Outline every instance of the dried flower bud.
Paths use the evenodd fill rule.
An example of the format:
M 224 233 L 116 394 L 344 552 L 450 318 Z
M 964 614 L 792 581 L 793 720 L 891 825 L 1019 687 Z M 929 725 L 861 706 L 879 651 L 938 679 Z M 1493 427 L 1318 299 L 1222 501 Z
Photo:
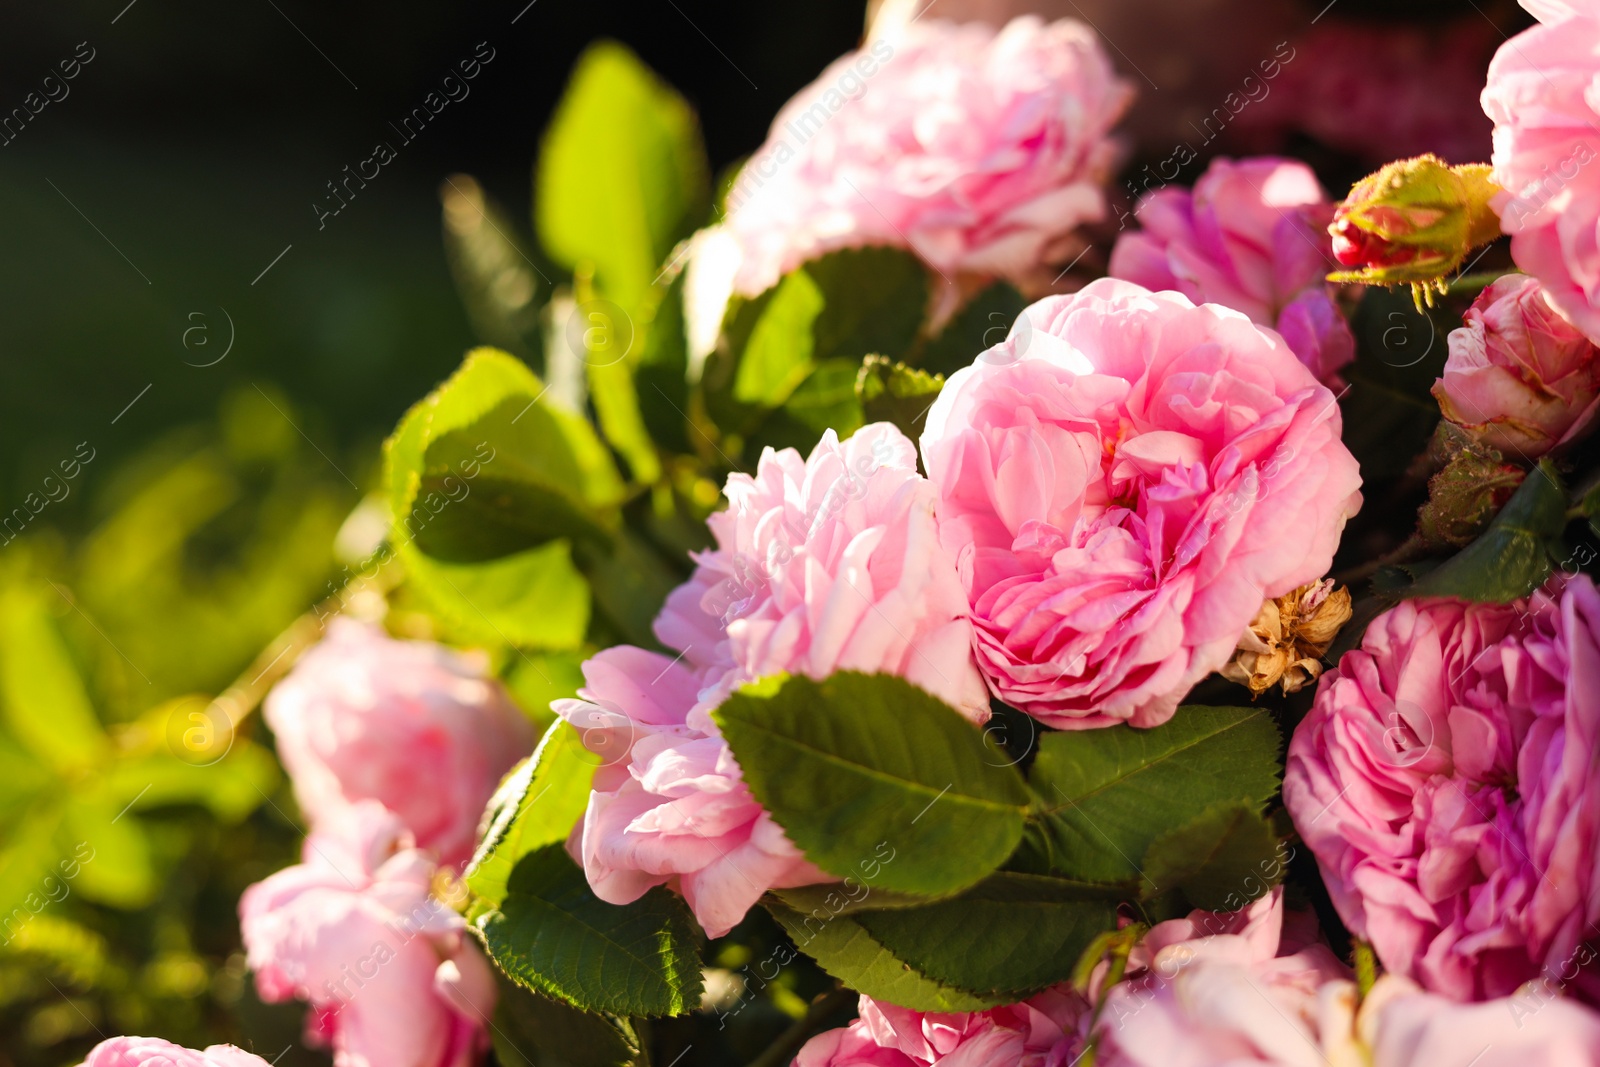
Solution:
M 1329 274 L 1331 281 L 1387 285 L 1411 283 L 1420 308 L 1424 299 L 1431 305 L 1433 291 L 1443 292 L 1443 276 L 1458 268 L 1472 249 L 1500 236 L 1498 220 L 1488 203 L 1498 189 L 1489 179 L 1489 165 L 1475 164 L 1452 167 L 1430 154 L 1392 163 L 1358 182 L 1337 210 L 1329 229 L 1337 262 L 1353 269 Z
M 1284 693 L 1293 693 L 1315 681 L 1325 669 L 1321 659 L 1344 624 L 1353 616 L 1351 598 L 1347 589 L 1335 589 L 1331 578 L 1300 587 L 1281 597 L 1265 601 L 1257 616 L 1243 636 L 1231 661 L 1220 670 L 1223 677 L 1247 686 L 1255 697 L 1278 684 Z

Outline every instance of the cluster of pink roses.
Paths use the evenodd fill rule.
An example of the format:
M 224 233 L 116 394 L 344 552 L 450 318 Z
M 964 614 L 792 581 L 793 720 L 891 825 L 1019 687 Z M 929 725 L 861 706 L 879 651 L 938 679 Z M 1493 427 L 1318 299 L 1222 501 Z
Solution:
M 1086 993 L 1058 986 L 1019 1004 L 970 1013 L 923 1013 L 862 998 L 857 1022 L 813 1037 L 795 1058 L 795 1067 L 1011 1067 L 1070 1067 L 1093 1047 L 1095 1063 L 1115 1067 L 1216 1067 L 1223 1064 L 1269 1064 L 1287 1067 L 1517 1067 L 1528 1062 L 1582 1066 L 1600 1062 L 1600 1016 L 1562 1001 L 1514 1026 L 1500 1004 L 1467 1005 L 1424 991 L 1406 978 L 1385 974 L 1362 996 L 1352 973 L 1318 938 L 1314 916 L 1286 911 L 1280 889 L 1243 911 L 1224 916 L 1201 911 L 1156 925 L 1133 950 L 1123 981 L 1106 988 L 1102 965 Z
M 239 904 L 242 934 L 259 995 L 266 1002 L 307 1001 L 306 1044 L 332 1049 L 337 1067 L 473 1067 L 484 1052 L 497 993 L 492 969 L 456 911 L 438 895 L 470 857 L 483 810 L 503 774 L 532 748 L 531 725 L 479 662 L 429 642 L 394 640 L 374 625 L 336 617 L 324 638 L 267 697 L 265 712 L 310 830 L 302 861 L 247 889 Z M 134 1067 L 169 1064 L 185 1067 L 261 1067 L 261 1059 L 225 1045 L 194 1053 L 151 1038 L 117 1038 L 98 1045 L 86 1067 Z

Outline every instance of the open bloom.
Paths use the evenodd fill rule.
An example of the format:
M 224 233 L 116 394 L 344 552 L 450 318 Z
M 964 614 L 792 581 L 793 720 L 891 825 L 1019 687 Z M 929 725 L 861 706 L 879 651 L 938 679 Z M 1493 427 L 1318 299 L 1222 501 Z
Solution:
M 1338 405 L 1276 333 L 1257 327 L 1239 312 L 1105 278 L 1072 295 L 1047 298 L 1026 310 L 1006 339 L 949 379 L 928 417 L 921 448 L 940 497 L 940 537 L 956 557 L 969 599 L 979 666 L 999 698 L 1057 728 L 1085 728 L 1124 722 L 1146 727 L 1164 722 L 1193 683 L 1226 663 L 1264 602 L 1323 577 L 1346 521 L 1360 505 L 1358 465 L 1341 441 Z
M 308 1000 L 307 1043 L 332 1046 L 336 1067 L 470 1067 L 487 1046 L 487 1028 L 497 995 L 488 962 L 466 933 L 464 919 L 429 895 L 436 867 L 430 855 L 415 848 L 398 819 L 375 801 L 362 801 L 343 810 L 306 840 L 304 863 L 282 870 L 245 890 L 239 908 L 243 938 L 259 994 L 264 1001 Z
M 1449 355 L 1442 377 L 1433 388 L 1445 417 L 1509 458 L 1534 459 L 1588 431 L 1600 409 L 1600 350 L 1552 308 L 1539 281 L 1512 273 L 1487 286 L 1464 316 L 1465 325 L 1449 334 Z
M 766 143 L 747 161 L 727 198 L 727 214 L 704 276 L 697 251 L 687 283 L 692 293 L 708 287 L 720 293 L 690 299 L 691 319 L 719 320 L 729 291 L 756 296 L 806 260 L 843 248 L 885 244 L 906 247 L 951 280 L 960 276 L 1005 277 L 1028 289 L 1047 284 L 1071 253 L 1074 230 L 1106 213 L 1105 185 L 1119 152 L 1109 133 L 1132 99 L 1132 87 L 1119 77 L 1094 31 L 1079 21 L 1019 17 L 999 31 L 981 24 L 944 22 L 935 15 L 909 24 L 832 63 L 776 115 Z
M 1404 977 L 1385 973 L 1363 999 L 1348 968 L 1325 946 L 1293 928 L 1301 916 L 1283 912 L 1277 891 L 1241 914 L 1196 922 L 1196 917 L 1155 927 L 1137 951 L 1144 969 L 1110 991 L 1096 1031 L 1097 1062 L 1110 1067 L 1237 1067 L 1250 1063 L 1286 1067 L 1516 1067 L 1536 1063 L 1588 1067 L 1600 1062 L 1600 1016 L 1568 1000 L 1548 1000 L 1521 1007 L 1513 998 L 1469 1005 L 1424 992 Z
M 304 655 L 293 670 L 268 696 L 263 709 L 303 811 L 315 827 L 363 799 L 376 799 L 400 817 L 421 847 L 433 850 L 444 864 L 460 867 L 470 858 L 479 819 L 500 778 L 532 748 L 531 726 L 496 681 L 485 677 L 482 664 L 437 644 L 392 639 L 377 626 L 339 617 L 331 622 L 324 640 Z
M 1313 710 L 1298 727 L 1289 747 L 1283 797 L 1299 832 L 1315 855 L 1334 904 L 1350 931 L 1371 943 L 1386 968 L 1460 1001 L 1505 996 L 1536 977 L 1559 979 L 1593 1002 L 1592 980 L 1580 973 L 1594 955 L 1583 947 L 1600 919 L 1600 891 L 1593 860 L 1600 848 L 1600 794 L 1594 771 L 1600 744 L 1600 594 L 1587 576 L 1571 576 L 1523 602 L 1501 605 L 1438 600 L 1406 601 L 1374 622 L 1363 639 L 1321 682 Z
M 1504 190 L 1493 203 L 1504 232 L 1512 236 L 1512 254 L 1519 267 L 1543 283 L 1547 298 L 1559 312 L 1592 339 L 1600 341 L 1600 248 L 1595 237 L 1600 223 L 1600 172 L 1592 165 L 1600 154 L 1600 101 L 1591 88 L 1600 71 L 1600 12 L 1593 4 L 1555 0 L 1524 0 L 1524 5 L 1542 23 L 1505 42 L 1492 61 L 1480 102 L 1493 123 L 1493 180 Z
M 848 1026 L 818 1034 L 807 1042 L 793 1062 L 793 1067 L 936 1067 L 1067 1067 L 1081 1054 L 1084 1044 L 1080 1030 L 1090 1005 L 1066 986 L 1050 989 L 1023 1002 L 978 1012 L 925 1014 L 861 996 L 858 1019 Z
M 187 1049 L 158 1038 L 138 1037 L 115 1037 L 100 1042 L 89 1053 L 80 1067 L 268 1067 L 266 1060 L 231 1045 L 212 1045 L 201 1051 Z
M 938 543 L 934 488 L 917 473 L 915 447 L 889 423 L 866 426 L 843 443 L 829 429 L 807 460 L 792 450 L 763 452 L 755 475 L 731 474 L 725 490 L 730 506 L 709 520 L 718 547 L 698 555 L 695 575 L 669 597 L 655 625 L 658 638 L 682 654 L 676 659 L 625 646 L 602 651 L 583 665 L 587 684 L 574 700 L 555 701 L 553 709 L 581 730 L 587 746 L 602 756 L 586 815 L 571 844 L 599 898 L 615 903 L 630 903 L 656 884 L 673 883 L 712 937 L 731 929 L 765 890 L 833 880 L 805 860 L 742 784 L 739 769 L 709 714 L 735 687 L 781 671 L 822 679 L 839 670 L 894 674 L 919 685 L 978 723 L 989 715 L 986 689 L 973 661 L 966 602 L 951 556 Z
M 1334 208 L 1310 168 L 1296 161 L 1262 156 L 1235 161 L 1218 157 L 1190 190 L 1169 186 L 1144 195 L 1135 210 L 1142 229 L 1122 235 L 1113 250 L 1108 273 L 1155 290 L 1176 290 L 1198 303 L 1218 303 L 1242 312 L 1257 324 L 1276 328 L 1319 380 L 1330 381 L 1355 357 L 1355 341 L 1324 277 L 1333 262 L 1326 229 Z

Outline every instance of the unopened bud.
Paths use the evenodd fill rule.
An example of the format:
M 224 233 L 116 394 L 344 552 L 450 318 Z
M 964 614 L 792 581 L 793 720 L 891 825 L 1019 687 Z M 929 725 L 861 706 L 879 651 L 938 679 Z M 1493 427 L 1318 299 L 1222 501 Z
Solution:
M 1499 189 L 1489 178 L 1489 165 L 1473 164 L 1452 167 L 1430 154 L 1411 159 L 1393 162 L 1358 182 L 1338 208 L 1329 229 L 1337 262 L 1352 269 L 1329 274 L 1330 281 L 1386 285 L 1410 283 L 1420 308 L 1424 300 L 1431 306 L 1434 291 L 1444 292 L 1443 277 L 1460 267 L 1471 250 L 1501 235 L 1498 220 L 1488 203 Z

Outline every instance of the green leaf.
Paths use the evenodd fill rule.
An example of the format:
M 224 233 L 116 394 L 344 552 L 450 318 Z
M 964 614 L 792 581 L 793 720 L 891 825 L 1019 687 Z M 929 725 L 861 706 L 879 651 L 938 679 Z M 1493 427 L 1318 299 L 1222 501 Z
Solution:
M 636 646 L 655 649 L 661 647 L 654 634 L 653 623 L 667 597 L 682 580 L 642 538 L 624 526 L 613 540 L 611 551 L 604 556 L 585 561 L 584 569 L 587 573 L 597 612 L 622 641 Z
M 106 758 L 109 744 L 79 674 L 47 608 L 43 593 L 16 585 L 0 593 L 0 703 L 8 727 L 18 742 L 44 764 L 60 774 L 80 774 Z
M 697 1007 L 701 992 L 701 973 L 696 928 L 680 898 L 663 888 L 655 888 L 633 903 L 622 907 L 598 900 L 560 842 L 525 854 L 510 874 L 503 909 L 480 916 L 476 921 L 492 957 L 510 977 L 531 989 L 589 1011 L 651 1016 L 679 1014 Z
M 266 801 L 279 780 L 278 763 L 268 751 L 245 738 L 235 737 L 227 755 L 214 764 L 196 765 L 163 753 L 116 760 L 104 773 L 99 785 L 110 799 L 119 805 L 132 804 L 131 811 L 142 811 L 169 805 L 194 804 L 208 808 L 222 823 L 237 823 Z
M 582 54 L 543 140 L 536 174 L 535 217 L 540 240 L 553 258 L 570 269 L 591 262 L 601 292 L 631 312 L 637 310 L 659 267 L 675 243 L 699 222 L 709 201 L 708 168 L 697 121 L 689 105 L 618 42 L 601 40 Z
M 959 896 L 920 907 L 863 912 L 854 916 L 856 922 L 887 950 L 928 979 L 982 996 L 1002 996 L 1014 1000 L 1069 978 L 1080 954 L 1098 935 L 1116 928 L 1119 893 L 1047 876 L 999 871 Z
M 936 338 L 929 342 L 915 361 L 916 366 L 931 374 L 949 375 L 972 364 L 981 353 L 1004 340 L 1028 302 L 1013 286 L 1004 282 L 996 282 L 976 295 L 962 307 Z
M 86 899 L 117 907 L 130 909 L 142 907 L 152 902 L 160 892 L 161 884 L 153 865 L 149 842 L 138 820 L 103 796 L 73 796 L 64 808 L 61 840 L 68 852 L 85 845 L 90 851 L 90 858 L 83 859 L 80 873 L 73 885 Z
M 1085 881 L 1130 883 L 1143 877 L 1146 890 L 1152 885 L 1137 863 L 1157 837 L 1184 823 L 1218 801 L 1239 800 L 1262 806 L 1277 790 L 1279 734 L 1267 708 L 1180 707 L 1169 722 L 1146 730 L 1121 725 L 1097 730 L 1046 733 L 1042 738 L 1028 777 L 1039 798 L 1035 814 L 1051 871 Z
M 471 641 L 505 643 L 553 649 L 571 649 L 580 646 L 589 621 L 590 605 L 588 585 L 572 560 L 571 548 L 564 539 L 486 562 L 451 563 L 428 558 L 412 546 L 403 546 L 400 552 L 415 588 L 452 630 Z
M 803 455 L 810 454 L 824 430 L 831 429 L 843 440 L 863 425 L 862 406 L 856 394 L 855 383 L 859 368 L 855 360 L 835 359 L 819 365 L 790 396 L 783 406 L 766 419 L 752 437 L 749 451 L 769 446 L 776 449 L 795 448 Z
M 760 309 L 743 349 L 733 384 L 733 398 L 741 403 L 771 408 L 781 406 L 815 367 L 813 329 L 825 306 L 824 293 L 809 273 L 802 269 L 786 275 L 771 294 L 758 305 Z
M 1236 911 L 1266 892 L 1283 873 L 1278 837 L 1256 807 L 1240 801 L 1223 801 L 1208 808 L 1197 817 L 1154 840 L 1144 856 L 1143 869 L 1155 888 L 1148 896 L 1179 889 L 1194 908 L 1215 911 Z
M 646 328 L 644 343 L 634 372 L 641 413 L 650 437 L 663 448 L 678 453 L 693 452 L 688 430 L 689 390 L 688 375 L 689 361 L 683 298 L 685 271 L 678 271 L 669 281 L 659 284 L 654 303 L 654 314 Z
M 608 546 L 624 488 L 605 447 L 587 421 L 548 402 L 538 377 L 505 353 L 482 349 L 470 353 L 460 370 L 406 416 L 386 447 L 386 483 L 395 517 L 393 540 L 420 597 L 461 636 L 471 640 L 569 649 L 580 643 L 590 621 L 588 588 L 572 559 L 573 546 L 589 551 Z
M 882 946 L 853 917 L 829 914 L 824 909 L 803 915 L 768 897 L 764 905 L 801 951 L 813 957 L 824 970 L 854 990 L 877 999 L 919 1011 L 946 1012 L 980 1011 L 1000 1003 L 1005 998 L 977 996 L 943 985 L 923 976 Z
M 527 853 L 565 840 L 586 810 L 594 772 L 601 759 L 584 748 L 579 730 L 559 719 L 548 729 L 535 753 L 503 782 L 487 807 L 489 826 L 464 875 L 470 891 L 497 907 L 504 902 L 508 878 L 518 861 Z
M 749 436 L 774 409 L 784 407 L 816 370 L 836 360 L 848 361 L 853 370 L 866 355 L 877 353 L 898 359 L 913 347 L 926 309 L 928 296 L 927 270 L 915 257 L 897 248 L 870 247 L 832 252 L 788 273 L 775 287 L 750 300 L 733 302 L 724 321 L 724 343 L 714 355 L 704 377 L 709 413 L 722 429 Z M 842 395 L 822 406 L 807 400 L 806 407 L 846 405 L 840 417 L 849 418 L 857 405 Z
M 943 388 L 944 376 L 908 367 L 881 356 L 870 356 L 863 362 L 854 387 L 862 405 L 864 422 L 871 423 L 885 421 L 893 423 L 912 441 L 918 440 L 924 427 L 927 413 Z
M 1426 574 L 1407 591 L 1406 596 L 1446 596 L 1475 601 L 1506 602 L 1526 595 L 1548 578 L 1553 561 L 1561 558 L 1560 540 L 1566 524 L 1566 491 L 1553 464 L 1545 458 L 1525 479 L 1484 532 L 1466 548 Z
M 644 1062 L 640 1038 L 628 1018 L 586 1012 L 524 988 L 497 973 L 499 996 L 492 1033 L 496 1058 L 503 1067 L 626 1067 Z
M 1021 838 L 1027 793 L 1019 774 L 971 722 L 917 686 L 893 676 L 841 672 L 820 683 L 802 676 L 777 676 L 752 683 L 732 695 L 713 713 L 752 793 L 810 860 L 836 876 L 856 875 L 886 841 L 896 856 L 884 864 L 873 883 L 885 889 L 932 895 L 952 893 L 974 884 L 1007 860 Z

